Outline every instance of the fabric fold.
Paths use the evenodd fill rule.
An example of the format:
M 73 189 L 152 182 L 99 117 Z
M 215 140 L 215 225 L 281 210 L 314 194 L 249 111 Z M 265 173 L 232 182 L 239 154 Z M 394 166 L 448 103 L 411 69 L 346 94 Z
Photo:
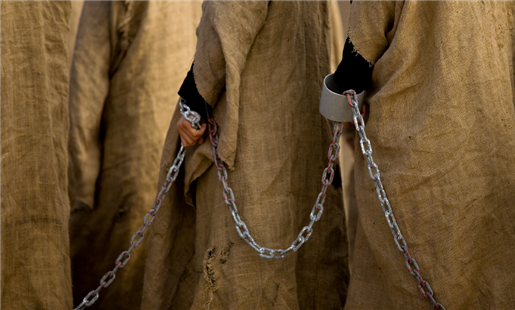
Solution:
M 223 90 L 226 104 L 223 120 L 219 120 L 221 131 L 219 149 L 220 157 L 233 169 L 237 144 L 238 114 L 240 99 L 240 77 L 244 70 L 248 54 L 256 37 L 265 23 L 269 6 L 267 1 L 205 1 L 203 5 L 203 15 L 197 31 L 198 35 L 197 51 L 195 57 L 194 75 L 198 91 L 208 104 L 215 107 Z

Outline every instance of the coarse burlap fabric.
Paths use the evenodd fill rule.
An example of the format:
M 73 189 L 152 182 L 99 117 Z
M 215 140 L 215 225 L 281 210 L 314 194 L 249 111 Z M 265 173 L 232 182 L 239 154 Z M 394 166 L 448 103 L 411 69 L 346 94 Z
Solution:
M 310 211 L 322 186 L 320 177 L 327 163 L 327 150 L 332 138 L 332 126 L 318 112 L 322 79 L 330 70 L 330 45 L 329 6 L 327 2 L 264 2 L 208 1 L 203 3 L 203 15 L 197 31 L 198 39 L 194 70 L 195 80 L 200 93 L 214 108 L 214 116 L 220 127 L 219 154 L 230 168 L 228 172 L 229 186 L 233 188 L 240 214 L 254 238 L 260 245 L 272 248 L 287 248 L 309 219 Z M 346 239 L 340 174 L 337 164 L 334 185 L 329 187 L 323 217 L 315 224 L 312 236 L 299 251 L 290 253 L 285 259 L 269 260 L 262 258 L 238 236 L 231 216 L 222 198 L 222 187 L 213 164 L 210 142 L 188 149 L 184 168 L 168 194 L 151 229 L 144 285 L 142 309 L 341 309 L 345 301 L 348 280 Z M 176 155 L 180 140 L 176 127 L 180 114 L 175 111 L 164 147 L 159 187 Z
M 71 254 L 75 304 L 79 304 L 87 293 L 98 286 L 100 278 L 115 266 L 115 261 L 121 252 L 128 249 L 131 236 L 141 228 L 143 218 L 154 202 L 156 178 L 159 173 L 159 164 L 165 137 L 178 97 L 177 92 L 191 64 L 196 42 L 195 29 L 200 20 L 201 2 L 165 2 L 147 1 L 105 2 L 85 1 L 83 9 L 72 66 L 70 86 L 70 155 L 74 180 L 70 195 L 74 201 L 70 224 Z M 144 242 L 132 252 L 130 261 L 125 268 L 117 273 L 116 279 L 106 290 L 102 290 L 99 299 L 91 309 L 139 309 L 140 305 L 147 246 Z
M 498 1 L 447 1 L 425 2 L 420 1 L 386 2 L 354 2 L 351 7 L 349 36 L 357 51 L 374 66 L 372 87 L 368 95 L 370 110 L 366 131 L 372 145 L 374 158 L 381 171 L 381 177 L 399 226 L 419 266 L 422 277 L 429 282 L 435 293 L 435 298 L 448 309 L 513 309 L 515 304 L 514 277 L 515 261 L 511 255 L 515 250 L 515 192 L 513 188 L 515 183 L 514 43 L 515 3 Z M 433 305 L 420 294 L 416 281 L 405 267 L 404 258 L 394 243 L 358 144 L 356 152 L 356 187 L 359 209 L 359 220 L 348 300 L 345 309 L 430 309 Z
M 344 45 L 345 37 L 342 21 L 342 17 L 340 12 L 339 5 L 338 1 L 329 1 L 329 10 L 330 32 L 330 68 L 331 72 L 336 70 L 340 62 L 342 57 L 342 53 Z
M 68 88 L 67 41 L 69 29 L 70 2 L 1 1 L 1 181 L 1 308 L 6 310 L 29 309 L 72 309 L 72 300 L 68 232 L 68 222 L 70 209 L 67 193 L 67 149 L 68 111 L 67 104 Z

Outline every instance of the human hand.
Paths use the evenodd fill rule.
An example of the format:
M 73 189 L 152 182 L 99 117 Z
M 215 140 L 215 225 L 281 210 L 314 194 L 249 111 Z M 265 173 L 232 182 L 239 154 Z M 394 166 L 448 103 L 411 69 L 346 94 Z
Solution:
M 196 144 L 202 144 L 205 140 L 204 134 L 206 130 L 207 126 L 205 122 L 201 124 L 201 128 L 198 130 L 192 127 L 191 123 L 182 116 L 177 125 L 177 129 L 178 129 L 183 146 L 186 147 L 192 146 Z M 193 119 L 193 116 L 189 117 Z

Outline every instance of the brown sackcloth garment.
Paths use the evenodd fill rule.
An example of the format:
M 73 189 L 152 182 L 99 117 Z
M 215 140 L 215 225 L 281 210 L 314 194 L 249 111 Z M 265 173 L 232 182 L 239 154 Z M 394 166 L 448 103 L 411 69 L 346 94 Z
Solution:
M 343 51 L 345 37 L 339 5 L 337 1 L 329 1 L 329 13 L 331 41 L 330 60 L 330 66 L 331 72 L 335 71 L 342 58 L 342 49 Z
M 47 309 L 72 309 L 72 300 L 68 233 L 69 205 L 67 193 L 67 150 L 68 110 L 67 105 L 68 87 L 67 42 L 69 27 L 70 3 L 65 1 L 53 2 L 19 1 L 10 2 L 1 1 L 1 212 L 1 308 L 6 310 Z
M 70 223 L 72 268 L 75 304 L 80 303 L 85 294 L 98 286 L 100 278 L 113 267 L 118 255 L 129 247 L 130 238 L 142 225 L 143 217 L 154 201 L 156 177 L 159 173 L 159 163 L 167 129 L 178 98 L 177 91 L 191 64 L 196 43 L 195 28 L 200 20 L 201 2 L 93 2 L 85 1 L 79 29 L 70 82 L 70 154 L 75 181 L 72 195 L 75 201 Z M 128 265 L 117 273 L 116 279 L 109 288 L 100 292 L 100 298 L 92 309 L 140 309 L 146 246 L 145 242 L 131 253 L 132 257 Z
M 271 248 L 287 248 L 303 226 L 309 222 L 309 214 L 321 187 L 321 174 L 327 164 L 327 149 L 332 138 L 332 126 L 318 112 L 322 78 L 330 71 L 330 48 L 329 7 L 328 2 L 264 2 L 208 1 L 203 3 L 203 15 L 197 31 L 198 39 L 194 70 L 196 84 L 202 97 L 215 107 L 214 116 L 221 128 L 219 154 L 229 168 L 228 177 L 242 218 L 259 244 Z M 290 253 L 285 259 L 269 260 L 262 258 L 238 236 L 231 216 L 222 198 L 222 187 L 213 164 L 211 145 L 208 141 L 197 147 L 188 149 L 185 166 L 169 193 L 152 227 L 145 276 L 142 309 L 341 309 L 345 301 L 348 280 L 346 240 L 340 174 L 337 166 L 335 184 L 329 188 L 323 216 L 315 225 L 313 235 L 298 252 Z M 166 139 L 159 182 L 160 186 L 178 151 L 179 137 L 176 128 L 180 115 L 176 110 Z
M 369 93 L 370 117 L 365 127 L 373 149 L 373 156 L 381 171 L 381 177 L 399 226 L 408 244 L 410 252 L 418 262 L 423 278 L 429 282 L 434 290 L 436 299 L 448 309 L 513 309 L 515 305 L 515 261 L 511 254 L 515 252 L 515 168 L 514 55 L 515 3 L 498 1 L 470 2 L 437 1 L 433 2 L 408 1 L 404 2 L 354 2 L 351 9 L 349 36 L 357 51 L 374 66 L 372 87 Z M 359 209 L 359 220 L 349 293 L 346 309 L 432 309 L 431 303 L 422 296 L 417 287 L 417 282 L 405 267 L 404 258 L 395 245 L 357 143 L 356 156 L 356 187 Z

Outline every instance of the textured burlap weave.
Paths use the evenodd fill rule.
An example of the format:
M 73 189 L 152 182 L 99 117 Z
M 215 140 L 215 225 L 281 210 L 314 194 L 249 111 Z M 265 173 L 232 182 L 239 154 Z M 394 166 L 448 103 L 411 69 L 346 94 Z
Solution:
M 70 81 L 70 155 L 74 180 L 71 195 L 75 201 L 70 223 L 72 268 L 75 304 L 79 303 L 88 292 L 97 287 L 101 276 L 114 267 L 114 262 L 120 253 L 128 248 L 130 239 L 134 232 L 141 228 L 143 216 L 152 205 L 155 195 L 155 187 L 165 135 L 178 98 L 177 91 L 191 64 L 196 41 L 195 28 L 200 20 L 201 2 L 157 2 L 153 1 L 131 2 L 107 2 L 85 1 L 78 33 Z M 99 299 L 92 309 L 139 309 L 147 244 L 145 240 L 132 254 L 129 264 L 117 273 L 116 279 L 108 289 L 102 291 Z
M 424 1 L 385 2 L 354 2 L 351 9 L 349 36 L 357 51 L 374 66 L 372 89 L 369 93 L 370 115 L 366 130 L 372 146 L 374 159 L 381 170 L 381 177 L 399 225 L 421 269 L 422 276 L 431 284 L 437 299 L 448 309 L 514 309 L 515 261 L 512 256 L 515 251 L 515 168 L 514 53 L 515 3 L 498 1 Z M 406 269 L 403 257 L 394 243 L 358 145 L 356 153 L 356 187 L 359 209 L 359 220 L 348 300 L 345 309 L 431 309 L 431 304 L 421 296 L 414 279 Z
M 322 79 L 330 70 L 330 46 L 329 5 L 325 2 L 264 2 L 208 1 L 203 4 L 203 16 L 197 31 L 198 39 L 194 70 L 196 83 L 201 94 L 212 106 L 221 131 L 219 153 L 229 167 L 229 185 L 233 188 L 240 213 L 257 242 L 268 247 L 288 247 L 303 226 L 308 223 L 311 208 L 321 187 L 320 176 L 327 162 L 327 148 L 331 140 L 332 126 L 317 112 Z M 340 309 L 345 301 L 348 280 L 347 253 L 341 186 L 338 169 L 334 185 L 329 188 L 323 217 L 315 224 L 313 235 L 301 249 L 281 260 L 268 260 L 261 258 L 236 233 L 233 220 L 222 198 L 222 187 L 213 164 L 210 145 L 209 140 L 199 147 L 188 149 L 185 167 L 167 197 L 153 226 L 149 241 L 149 255 L 146 266 L 142 309 Z M 179 142 L 176 124 L 181 115 L 176 111 L 171 122 L 163 153 L 160 185 L 175 156 Z
M 70 2 L 1 1 L 1 182 L 1 308 L 6 310 L 29 309 L 71 309 L 72 303 L 68 232 L 69 206 L 67 191 L 67 149 L 68 112 L 67 103 L 68 88 L 67 41 L 69 29 Z

